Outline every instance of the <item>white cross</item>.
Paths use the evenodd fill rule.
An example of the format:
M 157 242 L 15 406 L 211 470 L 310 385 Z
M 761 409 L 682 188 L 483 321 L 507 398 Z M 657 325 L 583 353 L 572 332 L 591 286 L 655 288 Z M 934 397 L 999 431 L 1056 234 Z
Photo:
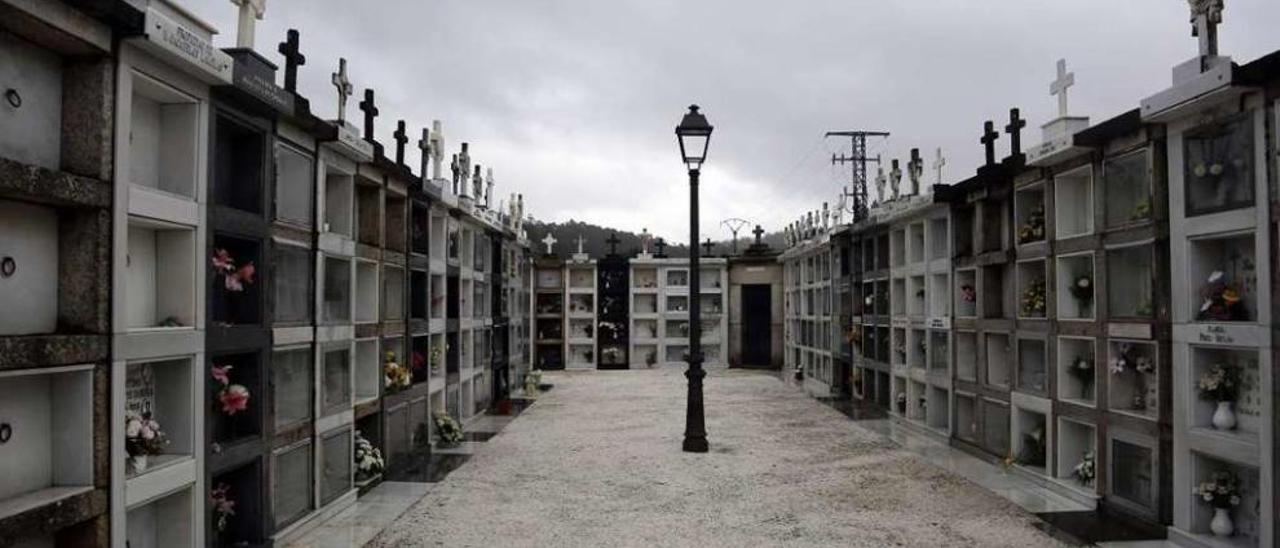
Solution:
M 442 178 L 442 165 L 444 145 L 444 139 L 442 129 L 442 122 L 438 120 L 434 120 L 432 124 L 431 140 L 430 145 L 432 156 L 432 178 L 437 180 Z M 424 177 L 426 176 L 424 171 Z
M 1193 35 L 1199 38 L 1199 50 L 1201 56 L 1214 56 L 1218 55 L 1217 25 L 1222 22 L 1223 0 L 1190 0 L 1191 18 L 1193 25 Z
M 431 149 L 431 141 L 430 130 L 427 128 L 422 128 L 422 138 L 418 141 L 417 145 L 421 152 L 420 170 L 421 178 L 425 181 L 428 177 L 429 162 L 432 154 Z
M 1068 113 L 1068 88 L 1075 84 L 1074 73 L 1067 72 L 1065 59 L 1059 59 L 1057 62 L 1057 79 L 1051 83 L 1050 89 L 1051 95 L 1057 95 L 1059 106 L 1059 117 L 1067 117 Z
M 933 167 L 937 174 L 937 184 L 941 185 L 943 181 L 943 177 L 942 175 L 943 169 L 946 164 L 946 160 L 943 155 L 942 150 L 939 146 L 936 150 L 936 154 Z
M 583 254 L 584 239 L 580 234 L 577 239 L 577 254 Z
M 546 254 L 550 256 L 553 252 L 552 247 L 557 241 L 551 233 L 548 233 L 541 242 L 546 246 Z
M 347 63 L 345 58 L 340 58 L 339 71 L 332 74 L 332 83 L 337 90 L 339 96 L 338 113 L 338 120 L 340 123 L 345 121 L 345 111 L 347 100 L 353 93 L 353 87 L 347 76 Z
M 255 26 L 257 20 L 262 20 L 265 12 L 266 0 L 230 0 L 233 4 L 239 6 L 239 16 L 237 42 L 237 47 L 253 49 Z

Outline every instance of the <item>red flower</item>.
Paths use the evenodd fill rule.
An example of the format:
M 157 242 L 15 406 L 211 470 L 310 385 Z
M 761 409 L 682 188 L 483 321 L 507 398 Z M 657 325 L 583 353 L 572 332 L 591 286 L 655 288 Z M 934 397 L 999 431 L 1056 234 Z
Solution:
M 232 384 L 219 393 L 219 399 L 222 406 L 222 412 L 228 415 L 233 415 L 238 412 L 247 410 L 250 394 L 248 389 L 242 385 Z
M 419 352 L 414 351 L 412 354 L 411 360 L 413 369 L 421 369 L 426 365 L 426 361 L 423 355 Z

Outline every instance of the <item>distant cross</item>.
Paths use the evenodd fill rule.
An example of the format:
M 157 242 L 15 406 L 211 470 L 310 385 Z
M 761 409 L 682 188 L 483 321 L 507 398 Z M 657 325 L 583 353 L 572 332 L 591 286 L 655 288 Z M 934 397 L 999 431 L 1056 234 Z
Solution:
M 360 110 L 364 112 L 364 139 L 371 142 L 374 140 L 374 118 L 379 115 L 379 110 L 375 104 L 375 93 L 373 89 L 366 88 L 364 92 L 364 100 L 359 105 Z
M 991 120 L 984 123 L 984 132 L 980 142 L 985 146 L 985 161 L 987 166 L 995 165 L 995 141 L 999 138 L 999 134 L 994 129 L 994 124 Z
M 430 145 L 432 160 L 432 172 L 431 177 L 435 179 L 442 179 L 442 165 L 444 150 L 444 137 L 442 129 L 442 122 L 435 119 L 432 123 L 432 130 L 430 140 Z M 424 167 L 423 178 L 427 176 Z
M 1217 25 L 1222 22 L 1223 0 L 1190 0 L 1191 22 L 1193 26 L 1192 35 L 1199 38 L 1199 51 L 1201 56 L 1218 56 Z
M 396 142 L 396 161 L 397 165 L 403 165 L 404 161 L 405 147 L 409 140 L 406 131 L 406 125 L 404 119 L 397 122 L 397 130 L 393 133 L 393 137 Z
M 712 257 L 712 249 L 714 245 L 708 237 L 707 240 L 701 245 L 704 249 L 704 256 L 708 257 Z
M 933 163 L 933 167 L 936 172 L 937 178 L 936 184 L 942 185 L 943 180 L 943 169 L 946 164 L 946 160 L 943 155 L 942 150 L 939 146 L 936 150 L 935 159 Z
M 420 177 L 425 181 L 430 177 L 428 171 L 432 155 L 432 137 L 429 128 L 422 128 L 422 137 L 418 140 L 417 145 L 421 152 L 420 165 Z
M 493 174 L 493 170 L 491 167 L 486 169 L 484 202 L 486 207 L 491 206 L 491 197 L 495 182 Z
M 620 242 L 620 241 L 615 233 L 611 233 L 610 237 L 604 241 L 610 246 L 610 255 L 617 255 L 617 246 Z
M 285 58 L 285 67 L 284 86 L 285 90 L 292 92 L 296 92 L 297 68 L 302 65 L 305 65 L 306 59 L 299 49 L 299 32 L 294 29 L 288 29 L 286 41 L 279 44 L 278 50 Z
M 908 164 L 908 173 L 911 184 L 911 194 L 916 195 L 920 193 L 920 182 L 923 172 L 923 162 L 918 148 L 911 148 L 911 158 Z
M 262 20 L 265 12 L 266 0 L 230 0 L 233 4 L 239 7 L 239 13 L 237 43 L 238 48 L 254 49 L 255 34 L 256 21 Z
M 1074 73 L 1067 71 L 1065 58 L 1057 60 L 1057 78 L 1050 84 L 1050 93 L 1057 96 L 1058 102 L 1059 117 L 1068 117 L 1068 89 L 1075 84 Z
M 755 237 L 755 244 L 759 246 L 762 242 L 762 235 L 765 233 L 761 226 L 757 224 L 752 232 Z
M 895 158 L 892 161 L 892 165 L 890 173 L 890 184 L 894 200 L 898 198 L 900 194 L 900 184 L 902 176 L 902 172 L 899 164 L 899 160 Z
M 585 241 L 582 235 L 579 235 L 576 240 L 577 246 L 577 253 L 580 254 L 584 253 L 584 243 Z
M 667 245 L 664 239 L 660 237 L 656 240 L 655 245 L 657 251 L 656 255 L 659 257 L 665 257 L 665 249 Z
M 353 87 L 348 78 L 347 73 L 347 63 L 345 58 L 340 58 L 339 63 L 339 71 L 332 74 L 332 83 L 337 90 L 339 99 L 338 110 L 338 122 L 345 122 L 345 111 L 347 100 L 353 93 Z
M 546 254 L 549 255 L 553 254 L 553 246 L 557 241 L 551 233 L 547 233 L 542 242 L 546 247 Z
M 886 178 L 883 166 L 878 166 L 878 173 L 875 180 L 877 195 L 877 199 L 884 202 L 885 196 L 885 190 Z
M 1017 107 L 1010 110 L 1010 123 L 1005 127 L 1005 131 L 1010 135 L 1011 143 L 1011 156 L 1017 157 L 1021 154 L 1020 141 L 1020 132 L 1026 125 L 1026 121 L 1020 118 L 1020 111 Z

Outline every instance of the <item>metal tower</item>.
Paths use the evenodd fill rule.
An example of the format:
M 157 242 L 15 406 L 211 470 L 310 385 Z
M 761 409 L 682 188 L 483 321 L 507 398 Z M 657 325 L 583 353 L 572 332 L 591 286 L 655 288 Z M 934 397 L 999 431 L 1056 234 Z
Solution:
M 843 191 L 846 197 L 852 198 L 849 211 L 852 215 L 855 223 L 865 219 L 869 208 L 867 196 L 867 176 L 866 165 L 870 162 L 880 163 L 879 155 L 873 158 L 866 155 L 866 141 L 868 137 L 889 137 L 889 132 L 861 131 L 834 131 L 825 133 L 825 137 L 849 137 L 851 142 L 851 155 L 832 155 L 832 165 L 851 163 L 851 183 L 852 193 L 847 189 Z

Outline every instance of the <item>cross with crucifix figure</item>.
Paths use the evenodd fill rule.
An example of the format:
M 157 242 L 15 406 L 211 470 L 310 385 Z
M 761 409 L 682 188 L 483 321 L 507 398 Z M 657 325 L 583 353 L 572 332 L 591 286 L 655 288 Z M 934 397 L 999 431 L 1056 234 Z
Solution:
M 432 178 L 437 179 L 442 179 L 442 163 L 445 146 L 441 120 L 433 120 L 430 141 L 430 145 L 432 160 Z M 426 172 L 424 167 L 423 177 L 426 178 Z
M 762 241 L 762 236 L 765 232 L 760 225 L 757 224 L 752 232 L 755 237 L 755 245 L 761 245 Z
M 429 177 L 428 171 L 430 162 L 432 157 L 431 136 L 429 128 L 422 128 L 422 137 L 418 140 L 417 145 L 421 153 L 420 162 L 420 177 L 425 182 Z
M 991 166 L 995 164 L 995 142 L 999 137 L 999 133 L 994 130 L 994 121 L 986 121 L 984 124 L 984 133 L 980 140 L 985 149 L 985 166 Z
M 231 0 L 232 4 L 239 7 L 239 12 L 237 42 L 237 47 L 252 50 L 254 46 L 256 21 L 262 20 L 265 12 L 266 0 Z
M 939 146 L 936 150 L 935 158 L 933 163 L 933 167 L 936 172 L 937 177 L 936 184 L 942 185 L 943 179 L 943 169 L 946 164 L 946 160 L 943 155 L 942 149 Z
M 910 159 L 908 163 L 908 174 L 911 185 L 911 195 L 916 195 L 920 194 L 920 182 L 923 172 L 923 162 L 918 148 L 912 148 L 910 152 Z
M 397 130 L 393 133 L 393 137 L 396 142 L 396 149 L 395 156 L 397 165 L 403 165 L 404 161 L 405 147 L 409 139 L 406 132 L 406 125 L 404 120 L 399 120 L 397 124 Z
M 708 239 L 701 245 L 704 249 L 704 257 L 712 257 L 712 249 L 714 245 L 708 236 Z
M 615 233 L 611 233 L 609 237 L 605 241 L 610 247 L 609 255 L 617 256 L 617 245 L 621 242 Z
M 899 160 L 896 158 L 892 160 L 890 174 L 890 185 L 893 197 L 896 200 L 900 195 L 900 184 L 902 177 L 902 172 L 900 168 Z
M 1017 107 L 1010 110 L 1010 123 L 1005 127 L 1005 131 L 1010 135 L 1011 156 L 1016 157 L 1020 156 L 1022 152 L 1020 146 L 1020 132 L 1026 125 L 1026 121 L 1020 118 L 1020 111 Z
M 1191 34 L 1199 39 L 1199 52 L 1202 57 L 1209 57 L 1218 55 L 1217 25 L 1222 23 L 1222 12 L 1224 8 L 1223 0 L 1190 0 L 1190 20 L 1193 26 Z
M 379 115 L 379 110 L 375 104 L 375 94 L 373 89 L 367 88 L 364 91 L 364 100 L 359 105 L 360 110 L 364 112 L 364 140 L 374 142 L 374 118 Z
M 1068 116 L 1068 89 L 1075 84 L 1074 72 L 1067 72 L 1066 62 L 1064 58 L 1057 61 L 1057 78 L 1050 84 L 1050 93 L 1057 96 L 1058 102 L 1059 117 L 1064 118 Z
M 353 87 L 348 78 L 347 71 L 347 62 L 345 58 L 339 58 L 339 71 L 334 73 L 333 72 L 331 80 L 338 93 L 338 122 L 341 123 L 345 122 L 345 112 L 347 100 L 353 93 Z
M 306 59 L 299 49 L 299 32 L 294 29 L 288 29 L 286 40 L 278 45 L 278 52 L 284 56 L 285 62 L 284 89 L 292 93 L 296 92 L 297 70 L 299 66 L 305 65 Z
M 551 233 L 547 233 L 542 242 L 546 247 L 546 255 L 553 255 L 553 246 L 557 241 L 555 237 Z

